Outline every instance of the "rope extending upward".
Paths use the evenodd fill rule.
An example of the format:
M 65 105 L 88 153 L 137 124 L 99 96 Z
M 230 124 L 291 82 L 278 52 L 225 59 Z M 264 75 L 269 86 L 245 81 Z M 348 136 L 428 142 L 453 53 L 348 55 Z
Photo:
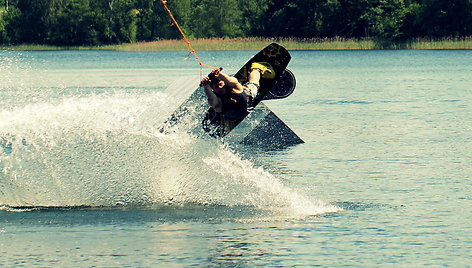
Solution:
M 198 62 L 200 66 L 202 66 L 214 69 L 218 69 L 219 68 L 208 65 L 205 64 L 201 61 L 196 52 L 193 48 L 190 42 L 185 35 L 183 31 L 172 14 L 170 10 L 167 6 L 167 4 L 166 6 L 167 0 L 160 0 L 172 21 L 173 21 L 173 23 L 177 28 L 179 32 L 188 46 L 190 51 Z

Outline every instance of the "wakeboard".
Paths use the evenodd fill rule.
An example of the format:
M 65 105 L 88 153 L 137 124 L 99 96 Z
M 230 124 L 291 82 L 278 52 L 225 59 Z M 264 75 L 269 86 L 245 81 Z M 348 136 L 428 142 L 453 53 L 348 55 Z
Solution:
M 261 76 L 259 92 L 253 101 L 249 110 L 253 109 L 263 100 L 279 99 L 284 98 L 293 93 L 296 83 L 295 77 L 292 72 L 287 69 L 286 68 L 291 59 L 291 56 L 285 48 L 276 43 L 272 43 L 255 55 L 248 61 L 243 66 L 234 76 L 242 84 L 248 82 L 251 64 L 255 62 L 268 62 L 273 68 L 275 72 L 275 78 L 270 79 L 262 78 Z M 224 137 L 244 119 L 234 121 L 225 119 L 221 114 L 217 113 L 211 108 L 209 108 L 202 123 L 204 130 L 212 136 L 219 137 Z

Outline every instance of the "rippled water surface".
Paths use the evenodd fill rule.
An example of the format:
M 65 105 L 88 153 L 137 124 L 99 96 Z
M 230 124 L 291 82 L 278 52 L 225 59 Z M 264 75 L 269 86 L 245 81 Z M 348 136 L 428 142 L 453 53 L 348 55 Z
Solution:
M 163 92 L 171 84 L 193 84 L 185 77 L 201 75 L 198 64 L 190 59 L 182 62 L 186 52 L 131 52 L 85 51 L 31 52 L 0 51 L 0 265 L 9 267 L 92 266 L 144 267 L 169 266 L 234 266 L 238 267 L 271 266 L 439 266 L 468 267 L 472 258 L 472 108 L 472 54 L 470 50 L 416 51 L 293 51 L 289 67 L 297 77 L 297 90 L 289 98 L 265 103 L 303 139 L 306 143 L 275 151 L 257 149 L 236 151 L 210 138 L 187 133 L 185 126 L 172 133 L 164 134 L 158 130 L 179 94 L 177 86 L 174 94 Z M 203 62 L 236 72 L 255 51 L 199 52 Z

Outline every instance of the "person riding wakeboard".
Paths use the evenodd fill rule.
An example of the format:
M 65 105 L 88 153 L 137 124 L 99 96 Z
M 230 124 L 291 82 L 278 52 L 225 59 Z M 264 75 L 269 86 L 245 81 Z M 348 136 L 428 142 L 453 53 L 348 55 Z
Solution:
M 249 77 L 248 82 L 243 85 L 235 78 L 224 73 L 219 69 L 215 69 L 206 77 L 202 78 L 200 85 L 203 87 L 208 99 L 208 102 L 212 109 L 212 118 L 207 118 L 208 120 L 220 120 L 220 128 L 216 136 L 223 136 L 227 133 L 243 120 L 253 107 L 253 101 L 256 97 L 259 90 L 261 77 L 265 79 L 274 79 L 276 75 L 274 70 L 270 64 L 266 62 L 253 62 L 249 71 Z

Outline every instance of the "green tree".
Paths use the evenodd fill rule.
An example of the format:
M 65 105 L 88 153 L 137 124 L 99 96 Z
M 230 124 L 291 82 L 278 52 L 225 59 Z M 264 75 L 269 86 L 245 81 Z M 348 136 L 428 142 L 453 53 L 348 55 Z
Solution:
M 376 0 L 340 0 L 341 7 L 338 11 L 336 16 L 340 22 L 338 28 L 336 36 L 349 37 L 356 37 L 356 38 L 369 36 L 370 34 L 371 24 L 369 18 L 368 12 L 375 5 Z
M 472 0 L 284 0 L 169 0 L 167 4 L 188 37 L 206 38 L 211 37 L 238 37 L 243 36 L 288 37 L 308 38 L 317 37 L 372 37 L 390 42 L 416 37 L 459 37 L 472 35 Z M 181 38 L 159 0 L 8 0 L 8 11 L 3 4 L 0 13 L 0 43 L 40 43 L 62 45 L 91 45 Z
M 341 11 L 341 3 L 337 0 L 326 0 L 316 11 L 314 18 L 317 31 L 316 37 L 333 37 L 339 35 L 339 30 L 342 29 L 342 17 L 340 13 Z
M 106 18 L 102 11 L 91 7 L 91 0 L 69 0 L 66 2 L 62 2 L 62 5 L 56 7 L 56 13 L 51 22 L 53 22 L 50 31 L 50 37 L 49 39 L 52 44 L 69 45 L 97 45 L 105 42 L 106 23 Z
M 13 43 L 18 42 L 16 41 L 20 39 L 19 31 L 17 29 L 21 27 L 20 21 L 19 19 L 21 16 L 21 11 L 17 8 L 13 6 L 9 6 L 8 10 L 7 11 L 3 13 L 3 25 L 4 29 L 3 34 L 4 35 L 3 40 L 0 40 L 0 42 L 7 43 Z
M 4 19 L 3 18 L 6 11 L 4 8 L 0 7 L 0 43 L 7 43 L 8 41 L 8 36 L 5 27 L 6 23 Z
M 158 3 L 154 1 L 146 0 L 139 0 L 137 3 L 136 8 L 139 12 L 137 15 L 137 20 L 136 25 L 137 31 L 137 35 L 136 37 L 137 41 L 145 41 L 154 39 L 153 32 L 153 19 L 154 15 L 153 10 L 153 5 Z
M 266 14 L 269 8 L 269 4 L 273 1 L 271 0 L 238 0 L 238 6 L 242 13 L 240 30 L 243 36 L 262 36 L 266 35 L 266 26 L 271 27 L 266 24 L 268 19 Z
M 362 37 L 369 34 L 369 23 L 367 14 L 367 10 L 371 7 L 374 0 L 291 0 L 287 1 L 273 1 L 268 13 L 270 17 L 267 27 L 269 36 L 290 36 L 302 38 L 342 36 L 343 37 Z
M 239 7 L 237 2 L 234 0 L 202 0 L 194 2 L 194 11 L 191 26 L 194 31 L 195 37 L 237 37 L 242 36 L 241 24 L 242 20 L 242 12 Z
M 453 36 L 455 37 L 472 35 L 472 0 L 425 0 L 421 14 L 422 30 L 425 35 L 431 37 L 438 37 Z
M 420 19 L 421 11 L 421 4 L 415 1 L 410 1 L 412 2 L 406 3 L 404 17 L 403 22 L 401 26 L 401 30 L 400 31 L 405 34 L 403 35 L 407 38 L 417 37 L 422 36 L 421 29 L 421 25 L 422 23 Z
M 375 7 L 371 8 L 372 16 L 370 17 L 370 21 L 372 25 L 372 30 L 377 39 L 384 41 L 395 41 L 400 39 L 404 37 L 404 33 L 401 31 L 404 18 L 406 14 L 406 9 L 405 4 L 403 0 L 381 0 Z
M 48 34 L 48 30 L 50 26 L 51 12 L 54 1 L 50 0 L 19 0 L 17 6 L 20 11 L 20 15 L 15 23 L 18 27 L 14 30 L 18 33 L 18 38 L 17 42 L 32 43 L 45 43 L 47 39 Z

